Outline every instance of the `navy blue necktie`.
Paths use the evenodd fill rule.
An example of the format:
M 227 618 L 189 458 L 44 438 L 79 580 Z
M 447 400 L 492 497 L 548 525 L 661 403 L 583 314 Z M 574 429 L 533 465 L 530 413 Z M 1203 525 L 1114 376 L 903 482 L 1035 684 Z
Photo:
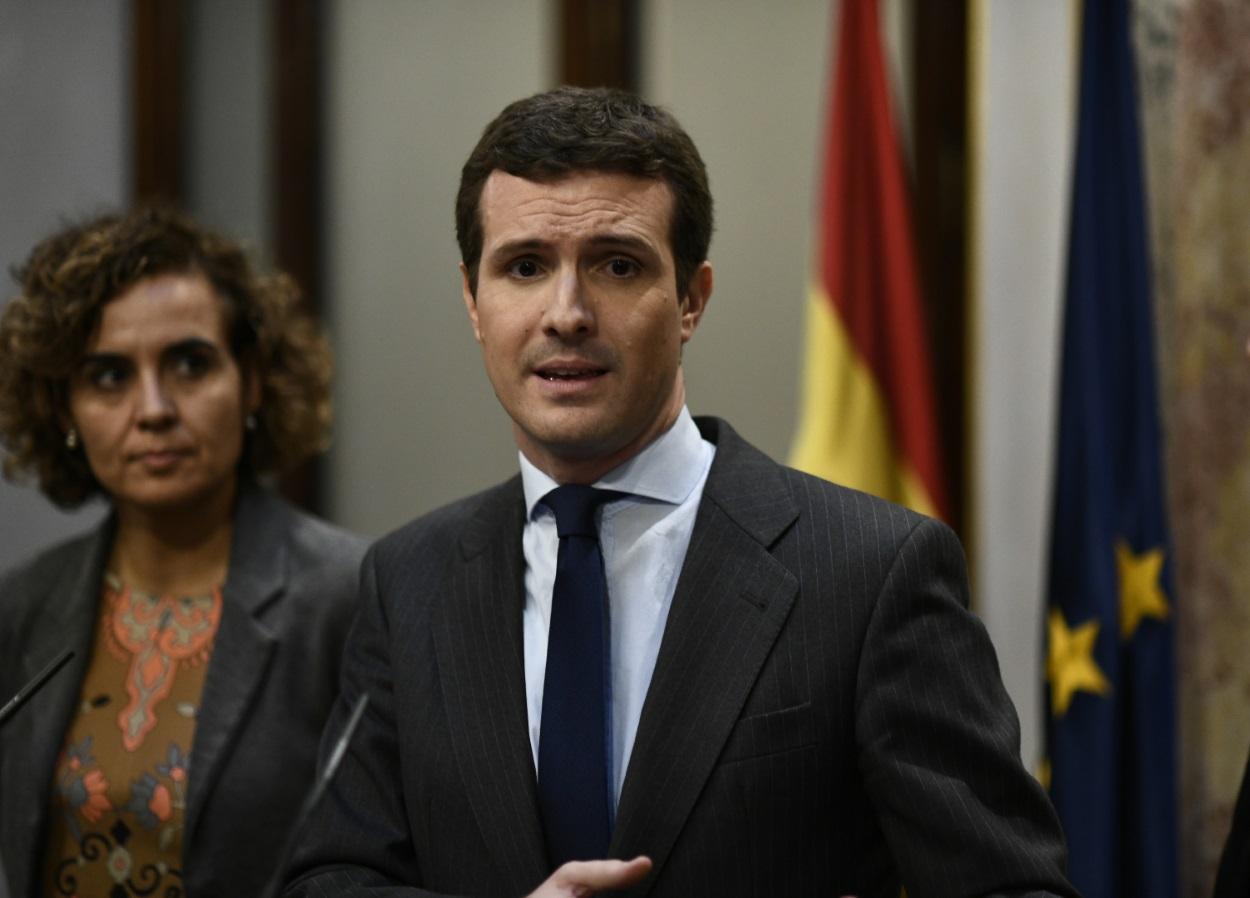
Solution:
M 559 543 L 549 631 L 539 739 L 538 764 L 539 802 L 550 862 L 554 868 L 567 861 L 605 858 L 611 835 L 608 751 L 609 630 L 607 585 L 595 521 L 597 507 L 624 494 L 580 485 L 566 485 L 549 492 L 541 501 L 556 514 Z

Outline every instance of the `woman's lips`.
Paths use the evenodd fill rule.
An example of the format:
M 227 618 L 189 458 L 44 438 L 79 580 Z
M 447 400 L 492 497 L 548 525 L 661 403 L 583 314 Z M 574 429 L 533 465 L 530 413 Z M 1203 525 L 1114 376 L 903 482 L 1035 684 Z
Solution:
M 142 452 L 136 456 L 136 460 L 145 468 L 151 471 L 158 472 L 168 470 L 178 465 L 180 461 L 189 455 L 189 451 L 184 449 L 162 449 Z

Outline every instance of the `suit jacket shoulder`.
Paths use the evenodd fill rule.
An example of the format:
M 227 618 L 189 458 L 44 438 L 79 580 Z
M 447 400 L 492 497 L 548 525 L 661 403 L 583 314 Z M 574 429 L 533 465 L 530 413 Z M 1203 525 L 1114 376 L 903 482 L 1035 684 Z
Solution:
M 427 512 L 379 539 L 375 546 L 375 553 L 385 559 L 408 553 L 415 547 L 431 541 L 444 548 L 450 548 L 460 541 L 467 531 L 492 522 L 506 511 L 515 511 L 517 503 L 524 503 L 520 477 L 516 475 L 494 486 Z
M 802 472 L 776 462 L 742 438 L 728 423 L 717 418 L 703 417 L 695 419 L 703 436 L 718 447 L 703 498 L 722 507 L 738 524 L 753 531 L 767 546 L 779 541 L 791 526 L 815 528 L 842 544 L 838 548 L 851 550 L 870 545 L 876 547 L 886 556 L 892 556 L 917 527 L 931 527 L 942 533 L 942 539 L 959 543 L 948 525 L 879 497 Z
M 495 486 L 428 512 L 378 540 L 371 551 L 370 568 L 377 573 L 379 593 L 392 594 L 400 584 L 396 578 L 407 580 L 415 576 L 429 581 L 449 571 L 452 566 L 482 551 L 494 540 L 514 541 L 519 549 L 524 513 L 524 500 L 520 477 L 517 475 Z

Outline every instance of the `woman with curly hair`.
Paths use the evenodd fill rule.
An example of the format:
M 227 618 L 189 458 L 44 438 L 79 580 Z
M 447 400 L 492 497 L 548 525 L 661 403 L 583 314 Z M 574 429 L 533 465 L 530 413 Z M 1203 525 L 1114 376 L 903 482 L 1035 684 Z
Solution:
M 107 520 L 92 533 L 48 550 L 0 578 L 0 701 L 13 694 L 65 646 L 76 650 L 69 666 L 0 730 L 0 850 L 14 895 L 253 895 L 261 892 L 313 777 L 319 735 L 336 693 L 339 654 L 354 606 L 363 541 L 292 508 L 259 481 L 324 447 L 328 430 L 330 359 L 326 340 L 298 307 L 295 286 L 286 276 L 257 274 L 238 246 L 167 210 L 142 210 L 70 226 L 39 244 L 15 273 L 21 290 L 0 316 L 0 432 L 6 477 L 32 477 L 51 502 L 69 509 L 99 495 L 111 506 Z

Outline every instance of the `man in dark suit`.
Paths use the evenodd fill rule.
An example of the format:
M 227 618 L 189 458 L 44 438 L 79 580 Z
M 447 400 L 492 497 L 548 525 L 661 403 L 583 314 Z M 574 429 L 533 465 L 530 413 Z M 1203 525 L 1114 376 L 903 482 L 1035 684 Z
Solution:
M 1221 856 L 1212 898 L 1242 898 L 1250 894 L 1250 760 L 1248 760 L 1234 807 L 1231 825 Z
M 680 355 L 707 306 L 714 282 L 707 256 L 713 214 L 703 163 L 688 136 L 667 113 L 620 92 L 563 88 L 513 103 L 488 127 L 463 169 L 457 209 L 464 301 L 495 392 L 512 420 L 522 474 L 501 485 L 432 513 L 380 541 L 362 565 L 362 607 L 347 645 L 341 701 L 326 734 L 334 737 L 356 695 L 369 693 L 370 709 L 292 868 L 289 895 L 582 895 L 609 889 L 640 896 L 890 896 L 1044 895 L 1075 895 L 1064 877 L 1064 846 L 1054 813 L 1018 760 L 1018 727 L 983 626 L 968 613 L 963 553 L 949 528 L 902 508 L 776 465 L 715 418 L 693 420 L 686 410 Z

